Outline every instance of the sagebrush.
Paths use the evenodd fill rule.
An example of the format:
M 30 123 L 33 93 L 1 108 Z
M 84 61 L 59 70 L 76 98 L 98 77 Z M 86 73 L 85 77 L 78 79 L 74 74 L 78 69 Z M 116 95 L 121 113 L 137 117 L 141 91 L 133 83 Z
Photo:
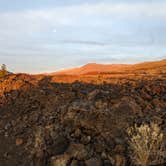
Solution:
M 149 124 L 151 125 L 145 124 L 143 124 L 140 126 L 135 125 L 134 127 L 130 127 L 127 132 L 128 132 L 128 138 L 130 149 L 130 157 L 134 165 L 145 166 L 154 165 L 163 164 L 166 156 L 165 155 L 164 136 L 160 128 L 157 124 L 153 123 Z

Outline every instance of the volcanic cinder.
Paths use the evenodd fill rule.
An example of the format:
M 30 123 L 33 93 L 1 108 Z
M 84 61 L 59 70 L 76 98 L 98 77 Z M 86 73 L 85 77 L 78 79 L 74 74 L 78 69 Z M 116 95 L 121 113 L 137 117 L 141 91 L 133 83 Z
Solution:
M 33 75 L 23 74 L 10 74 L 0 79 L 0 166 L 95 166 L 109 166 L 113 165 L 118 166 L 130 165 L 129 150 L 126 138 L 126 129 L 135 124 L 139 124 L 154 122 L 160 125 L 165 139 L 166 133 L 166 60 L 130 65 L 111 65 L 89 64 L 79 68 L 61 71 L 48 74 Z

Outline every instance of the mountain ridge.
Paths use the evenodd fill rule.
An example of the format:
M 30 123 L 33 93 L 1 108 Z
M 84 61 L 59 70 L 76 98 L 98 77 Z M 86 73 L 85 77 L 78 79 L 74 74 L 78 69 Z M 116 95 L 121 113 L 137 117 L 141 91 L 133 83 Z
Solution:
M 164 68 L 166 65 L 166 59 L 158 61 L 142 62 L 144 63 L 131 64 L 105 64 L 89 63 L 84 65 L 80 67 L 66 69 L 55 72 L 49 73 L 45 75 L 84 75 L 93 73 L 94 74 L 98 74 L 115 72 L 127 72 L 139 70 L 146 70 L 158 68 Z

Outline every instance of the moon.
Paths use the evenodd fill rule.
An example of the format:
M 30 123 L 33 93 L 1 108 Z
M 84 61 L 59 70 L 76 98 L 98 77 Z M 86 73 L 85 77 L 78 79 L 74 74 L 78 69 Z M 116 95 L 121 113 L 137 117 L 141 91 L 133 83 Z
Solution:
M 53 33 L 56 33 L 58 31 L 55 29 L 53 29 Z

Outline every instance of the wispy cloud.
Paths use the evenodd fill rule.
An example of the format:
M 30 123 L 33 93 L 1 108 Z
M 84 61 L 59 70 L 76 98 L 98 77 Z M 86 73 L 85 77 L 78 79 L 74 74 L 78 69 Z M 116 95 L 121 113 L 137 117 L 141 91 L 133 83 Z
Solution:
M 110 29 L 110 31 L 115 31 L 114 24 L 119 20 L 124 20 L 127 22 L 131 19 L 131 26 L 136 20 L 139 22 L 144 23 L 147 19 L 153 21 L 157 20 L 164 21 L 166 18 L 166 2 L 156 1 L 152 3 L 148 3 L 147 0 L 144 4 L 143 2 L 137 3 L 103 3 L 85 4 L 61 7 L 57 7 L 46 9 L 37 9 L 20 11 L 6 12 L 0 12 L 0 24 L 1 22 L 0 31 L 0 40 L 4 39 L 9 40 L 14 40 L 16 37 L 18 41 L 20 37 L 21 38 L 33 38 L 38 35 L 43 36 L 47 33 L 52 33 L 56 28 L 57 34 L 59 34 L 58 30 L 62 31 L 64 27 L 69 27 L 80 28 L 82 32 L 84 29 L 100 27 L 104 29 L 105 27 L 108 32 L 108 26 Z M 98 44 L 103 45 L 102 41 L 100 42 L 92 40 L 93 42 L 89 41 L 85 42 L 78 39 L 78 43 L 83 44 L 87 43 L 88 44 Z M 62 40 L 71 40 L 71 43 L 76 43 L 76 39 L 72 39 L 69 34 L 64 34 Z M 115 27 L 124 33 L 123 27 Z M 127 27 L 126 32 L 129 31 L 131 27 Z M 76 34 L 78 29 L 76 29 L 75 34 Z M 151 30 L 154 28 L 152 26 Z
M 65 67 L 63 61 L 72 65 L 78 63 L 79 59 L 84 60 L 84 62 L 101 60 L 103 62 L 111 60 L 119 62 L 125 59 L 139 60 L 144 56 L 150 59 L 152 57 L 157 58 L 158 56 L 162 57 L 165 48 L 166 40 L 166 36 L 165 32 L 166 26 L 166 2 L 160 0 L 152 1 L 140 1 L 136 3 L 131 3 L 131 1 L 114 1 L 110 0 L 106 1 L 96 1 L 99 3 L 85 3 L 85 2 L 75 5 L 75 3 L 65 6 L 61 5 L 47 8 L 38 8 L 10 11 L 0 11 L 0 60 L 4 60 L 6 55 L 6 57 L 19 57 L 24 56 L 23 61 L 29 62 L 36 57 L 36 63 L 41 56 L 43 59 L 43 65 L 46 60 L 50 58 L 50 62 L 53 66 L 53 59 L 57 62 L 60 67 Z M 7 59 L 12 63 L 10 58 Z
M 25 30 L 34 31 L 40 31 L 52 28 L 57 26 L 74 25 L 74 26 L 82 24 L 89 23 L 87 18 L 92 17 L 95 19 L 94 17 L 106 17 L 106 16 L 110 17 L 110 21 L 115 18 L 126 18 L 128 19 L 133 18 L 137 18 L 139 17 L 144 19 L 152 17 L 153 19 L 157 18 L 164 19 L 166 18 L 166 2 L 156 1 L 152 3 L 148 3 L 147 1 L 144 3 L 108 3 L 86 4 L 76 5 L 64 7 L 58 7 L 46 9 L 27 10 L 23 11 L 15 12 L 0 12 L 0 18 L 1 24 L 0 31 L 5 30 L 11 31 L 17 30 L 21 31 Z

